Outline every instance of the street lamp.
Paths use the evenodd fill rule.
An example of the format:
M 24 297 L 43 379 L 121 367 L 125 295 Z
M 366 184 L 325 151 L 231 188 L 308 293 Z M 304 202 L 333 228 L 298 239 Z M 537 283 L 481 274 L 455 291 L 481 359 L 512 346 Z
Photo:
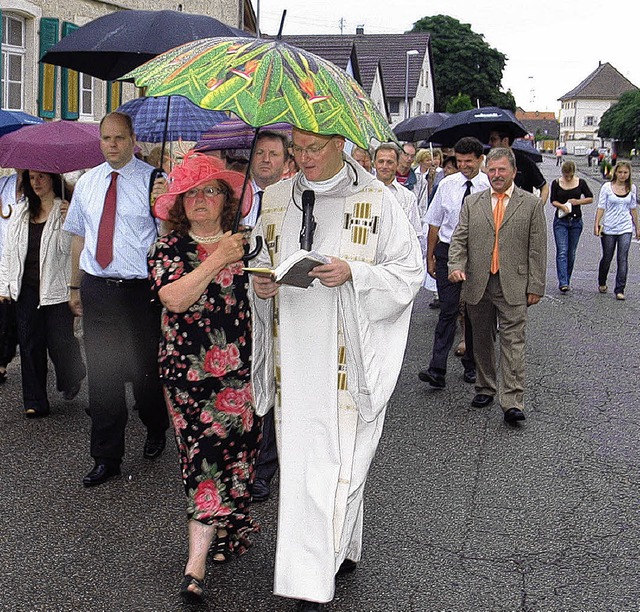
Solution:
M 404 119 L 406 120 L 409 115 L 408 88 L 409 90 L 409 62 L 410 56 L 414 56 L 420 53 L 419 51 L 414 49 L 415 50 L 406 50 L 406 68 L 405 91 L 405 114 Z

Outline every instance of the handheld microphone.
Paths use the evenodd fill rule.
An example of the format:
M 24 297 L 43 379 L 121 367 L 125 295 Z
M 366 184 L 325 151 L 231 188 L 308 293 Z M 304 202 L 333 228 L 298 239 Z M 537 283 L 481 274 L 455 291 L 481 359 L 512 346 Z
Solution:
M 313 214 L 313 210 L 315 201 L 315 192 L 311 190 L 304 190 L 302 193 L 302 209 L 303 215 L 302 222 L 302 226 L 300 234 L 300 248 L 309 251 L 312 249 L 314 230 L 315 232 L 316 224 Z

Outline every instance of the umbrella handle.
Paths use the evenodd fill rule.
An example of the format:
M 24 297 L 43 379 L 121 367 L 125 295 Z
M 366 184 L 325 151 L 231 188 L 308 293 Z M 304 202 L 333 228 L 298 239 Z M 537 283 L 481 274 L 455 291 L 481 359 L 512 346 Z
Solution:
M 256 236 L 256 245 L 253 251 L 248 252 L 242 257 L 243 261 L 247 262 L 255 258 L 259 254 L 262 249 L 263 245 L 263 240 L 261 236 Z

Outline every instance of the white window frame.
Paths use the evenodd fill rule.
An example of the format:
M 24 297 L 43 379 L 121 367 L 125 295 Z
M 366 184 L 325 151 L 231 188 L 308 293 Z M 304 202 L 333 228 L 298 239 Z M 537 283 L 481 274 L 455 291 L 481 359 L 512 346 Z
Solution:
M 79 113 L 82 118 L 94 118 L 95 98 L 95 79 L 91 76 L 83 73 L 79 73 Z M 88 92 L 90 97 L 90 112 L 86 112 L 84 101 L 84 96 L 85 92 Z M 85 79 L 89 78 L 90 87 L 85 87 Z
M 13 14 L 3 12 L 2 17 L 2 90 L 2 108 L 6 110 L 24 111 L 25 86 L 26 37 L 26 18 Z M 6 42 L 6 36 L 5 25 L 10 20 L 16 21 L 20 24 L 22 33 L 22 46 L 18 46 L 12 45 Z M 21 67 L 20 81 L 9 81 L 9 57 L 20 57 Z M 8 84 L 14 84 L 18 83 L 20 87 L 20 103 L 18 107 L 9 106 L 9 89 Z

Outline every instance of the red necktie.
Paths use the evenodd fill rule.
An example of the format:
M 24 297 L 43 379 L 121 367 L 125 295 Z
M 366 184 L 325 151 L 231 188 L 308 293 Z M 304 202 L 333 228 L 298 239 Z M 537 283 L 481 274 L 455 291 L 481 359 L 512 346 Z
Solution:
M 111 172 L 111 181 L 106 193 L 102 214 L 98 230 L 98 234 L 96 250 L 96 260 L 103 269 L 107 267 L 111 262 L 113 258 L 113 242 L 116 213 L 117 189 L 117 182 L 118 172 Z
M 496 274 L 499 269 L 499 231 L 504 215 L 504 199 L 506 194 L 502 193 L 497 194 L 497 201 L 493 213 L 495 228 L 495 237 L 490 270 L 492 274 Z

